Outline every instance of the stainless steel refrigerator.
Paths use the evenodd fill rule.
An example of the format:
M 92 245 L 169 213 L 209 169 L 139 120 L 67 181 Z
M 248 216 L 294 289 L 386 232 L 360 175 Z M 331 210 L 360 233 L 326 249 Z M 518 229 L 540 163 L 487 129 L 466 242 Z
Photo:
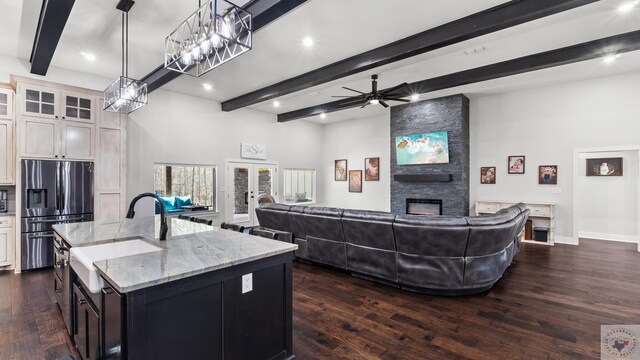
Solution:
M 58 161 L 46 160 L 22 160 L 22 213 L 21 262 L 22 270 L 28 270 L 54 266 L 54 238 L 52 225 L 63 223 L 93 221 L 93 162 Z

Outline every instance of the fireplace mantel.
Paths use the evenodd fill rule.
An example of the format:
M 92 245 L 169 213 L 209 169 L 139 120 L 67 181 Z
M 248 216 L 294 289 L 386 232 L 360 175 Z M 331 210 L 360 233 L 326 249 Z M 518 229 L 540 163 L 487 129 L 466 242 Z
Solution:
M 453 182 L 453 174 L 395 174 L 394 177 L 394 181 L 405 182 Z

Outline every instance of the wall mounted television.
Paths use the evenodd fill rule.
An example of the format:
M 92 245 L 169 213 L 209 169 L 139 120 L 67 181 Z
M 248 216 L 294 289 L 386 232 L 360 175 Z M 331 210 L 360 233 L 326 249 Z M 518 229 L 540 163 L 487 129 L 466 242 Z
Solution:
M 448 138 L 448 133 L 444 131 L 422 134 L 396 136 L 396 149 L 397 165 L 403 165 L 430 164 L 449 163 Z

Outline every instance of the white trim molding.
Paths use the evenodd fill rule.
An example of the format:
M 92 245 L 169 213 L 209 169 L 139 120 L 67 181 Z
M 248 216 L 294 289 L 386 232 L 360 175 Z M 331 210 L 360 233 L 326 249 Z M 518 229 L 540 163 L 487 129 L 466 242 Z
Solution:
M 629 151 L 637 151 L 640 159 L 640 145 L 624 145 L 620 146 L 599 147 L 587 148 L 574 148 L 572 161 L 573 163 L 573 187 L 572 191 L 573 197 L 573 211 L 572 220 L 573 226 L 572 241 L 567 243 L 579 244 L 579 237 L 602 239 L 605 240 L 620 241 L 633 243 L 637 243 L 637 249 L 640 253 L 640 180 L 638 183 L 638 197 L 637 201 L 638 211 L 638 233 L 634 235 L 600 234 L 584 232 L 580 232 L 578 224 L 579 222 L 575 211 L 578 207 L 579 196 L 576 192 L 578 181 L 581 175 L 579 170 L 580 166 L 579 157 L 580 153 L 614 152 Z M 561 243 L 566 243 L 559 238 L 557 242 Z

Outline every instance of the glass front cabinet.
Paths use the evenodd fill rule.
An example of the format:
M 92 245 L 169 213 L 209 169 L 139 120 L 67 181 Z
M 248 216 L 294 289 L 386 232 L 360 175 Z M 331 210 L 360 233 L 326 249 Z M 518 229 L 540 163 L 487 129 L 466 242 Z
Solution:
M 34 117 L 90 123 L 95 122 L 96 102 L 96 98 L 81 94 L 53 89 L 29 84 L 20 84 L 18 91 L 21 93 L 20 100 L 20 106 L 21 114 Z

